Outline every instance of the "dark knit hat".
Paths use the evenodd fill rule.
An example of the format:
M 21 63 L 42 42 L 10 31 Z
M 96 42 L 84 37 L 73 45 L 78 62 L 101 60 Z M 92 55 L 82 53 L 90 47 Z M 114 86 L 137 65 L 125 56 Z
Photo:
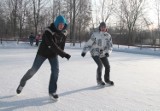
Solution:
M 99 27 L 103 27 L 101 26 L 106 27 L 106 23 L 105 22 L 101 22 Z
M 106 27 L 106 23 L 105 22 L 101 22 L 99 26 L 99 30 L 100 32 L 100 27 Z

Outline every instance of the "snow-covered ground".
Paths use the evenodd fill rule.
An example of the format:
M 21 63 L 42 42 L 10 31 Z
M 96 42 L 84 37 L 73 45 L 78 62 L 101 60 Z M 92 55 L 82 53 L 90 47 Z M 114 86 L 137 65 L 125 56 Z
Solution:
M 12 44 L 8 46 L 0 45 L 0 111 L 160 111 L 160 57 L 158 56 L 127 53 L 113 51 L 113 52 L 109 59 L 111 66 L 111 80 L 115 81 L 115 86 L 110 87 L 100 88 L 96 86 L 96 70 L 97 66 L 91 58 L 89 53 L 83 58 L 80 56 L 81 52 L 81 48 L 71 48 L 70 45 L 67 45 L 65 51 L 71 54 L 72 56 L 70 60 L 63 59 L 59 57 L 60 73 L 59 72 L 58 89 L 59 98 L 58 102 L 54 102 L 49 98 L 48 93 L 48 87 L 50 72 L 50 66 L 47 60 L 43 64 L 40 69 L 35 75 L 35 76 L 28 81 L 24 89 L 20 95 L 16 95 L 16 89 L 18 85 L 20 80 L 27 70 L 31 67 L 37 51 L 37 47 L 32 47 L 28 45 L 20 44 L 16 46 Z

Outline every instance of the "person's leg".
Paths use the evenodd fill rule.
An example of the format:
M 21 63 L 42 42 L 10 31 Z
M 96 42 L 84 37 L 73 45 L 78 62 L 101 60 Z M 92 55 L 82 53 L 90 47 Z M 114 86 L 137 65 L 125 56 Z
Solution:
M 39 40 L 37 40 L 37 46 L 39 46 Z
M 114 84 L 113 81 L 110 81 L 110 65 L 107 57 L 103 57 L 102 59 L 101 57 L 101 60 L 105 68 L 105 72 L 104 77 L 105 82 L 113 85 Z
M 38 46 L 38 40 L 36 38 L 36 46 Z
M 107 57 L 103 57 L 102 59 L 101 57 L 101 60 L 105 68 L 105 73 L 104 77 L 105 81 L 110 79 L 110 65 Z
M 27 80 L 31 78 L 38 70 L 42 64 L 46 59 L 46 58 L 39 55 L 36 55 L 35 59 L 32 66 L 26 73 L 21 80 L 20 83 L 21 86 L 24 87 Z
M 98 67 L 97 68 L 97 75 L 96 80 L 97 78 L 97 83 L 102 82 L 102 78 L 101 79 L 102 73 L 102 67 L 103 69 L 102 63 L 99 57 L 100 56 L 92 56 L 93 59 L 96 63 Z M 103 84 L 104 83 L 102 83 L 102 84 Z
M 36 40 L 36 46 L 40 45 L 39 44 L 39 40 L 37 38 Z
M 31 41 L 31 47 L 33 44 L 34 40 L 32 38 Z
M 59 72 L 59 65 L 58 56 L 51 58 L 49 58 L 49 60 L 51 67 L 51 73 L 49 85 L 49 94 L 51 94 L 56 93 L 57 89 L 57 83 Z
M 21 80 L 19 85 L 16 91 L 18 95 L 19 94 L 20 94 L 22 90 L 25 85 L 27 80 L 31 78 L 38 70 L 42 64 L 46 59 L 46 58 L 39 55 L 36 55 L 33 65 L 31 68 L 31 69 L 28 70 Z
M 32 41 L 30 37 L 29 42 L 30 40 L 30 44 L 32 47 Z

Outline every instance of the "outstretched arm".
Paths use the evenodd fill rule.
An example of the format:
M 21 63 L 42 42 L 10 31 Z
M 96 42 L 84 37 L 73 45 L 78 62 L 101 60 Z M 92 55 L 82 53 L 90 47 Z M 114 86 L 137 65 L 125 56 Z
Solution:
M 66 53 L 56 44 L 54 39 L 52 38 L 52 34 L 48 31 L 46 31 L 45 34 L 45 43 L 47 44 L 48 48 L 49 48 L 55 53 L 56 53 L 62 57 L 65 57 L 66 55 Z
M 92 47 L 96 40 L 96 37 L 95 39 L 94 34 L 92 34 L 91 38 L 87 41 L 83 49 L 82 53 L 87 53 Z
M 106 45 L 104 51 L 106 53 L 109 55 L 112 51 L 113 47 L 112 38 L 109 34 L 109 38 L 106 42 Z

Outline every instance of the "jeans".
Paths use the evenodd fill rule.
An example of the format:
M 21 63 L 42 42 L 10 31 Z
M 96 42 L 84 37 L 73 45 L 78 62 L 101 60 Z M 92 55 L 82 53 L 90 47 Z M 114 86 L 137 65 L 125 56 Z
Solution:
M 102 74 L 102 70 L 104 64 L 105 70 L 104 79 L 106 83 L 109 79 L 110 81 L 110 65 L 107 57 L 100 58 L 99 56 L 92 56 L 93 59 L 96 63 L 98 67 L 97 68 L 97 78 L 96 76 L 97 82 L 102 81 L 102 76 L 101 78 Z
M 30 38 L 30 44 L 32 47 L 34 40 L 34 39 Z
M 51 73 L 49 85 L 49 93 L 55 93 L 57 89 L 57 83 L 59 71 L 59 67 L 58 56 L 52 58 L 48 58 L 49 62 L 51 66 Z M 39 55 L 36 55 L 36 57 L 33 63 L 33 65 L 26 73 L 21 80 L 20 83 L 21 86 L 24 87 L 27 81 L 28 80 L 36 73 L 43 63 L 47 58 L 44 57 Z

